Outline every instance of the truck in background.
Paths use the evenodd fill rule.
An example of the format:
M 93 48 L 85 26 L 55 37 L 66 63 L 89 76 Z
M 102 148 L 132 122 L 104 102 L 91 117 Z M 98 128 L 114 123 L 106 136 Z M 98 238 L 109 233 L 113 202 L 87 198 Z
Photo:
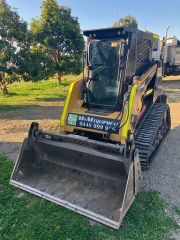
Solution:
M 162 47 L 162 51 L 163 69 L 163 74 L 164 76 L 175 75 L 180 75 L 180 41 L 174 36 L 172 37 L 163 38 L 162 42 L 161 43 Z

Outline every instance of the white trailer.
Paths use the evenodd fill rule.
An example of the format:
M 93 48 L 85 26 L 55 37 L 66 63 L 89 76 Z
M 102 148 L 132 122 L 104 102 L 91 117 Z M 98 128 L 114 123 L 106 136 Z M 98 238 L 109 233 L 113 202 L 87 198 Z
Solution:
M 174 36 L 172 37 L 164 38 L 162 41 L 162 49 L 163 67 L 163 71 L 164 75 L 179 75 L 180 73 L 180 41 Z

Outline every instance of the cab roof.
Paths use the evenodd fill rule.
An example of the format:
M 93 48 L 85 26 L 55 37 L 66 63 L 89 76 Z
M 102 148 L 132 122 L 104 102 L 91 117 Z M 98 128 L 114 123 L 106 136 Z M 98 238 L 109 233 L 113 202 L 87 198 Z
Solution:
M 126 38 L 129 36 L 129 33 L 134 33 L 138 31 L 138 29 L 137 28 L 127 27 L 117 27 L 113 28 L 114 27 L 110 28 L 105 28 L 99 29 L 87 30 L 83 31 L 84 36 L 88 37 L 89 38 L 101 39 L 108 38 L 117 38 L 121 37 Z

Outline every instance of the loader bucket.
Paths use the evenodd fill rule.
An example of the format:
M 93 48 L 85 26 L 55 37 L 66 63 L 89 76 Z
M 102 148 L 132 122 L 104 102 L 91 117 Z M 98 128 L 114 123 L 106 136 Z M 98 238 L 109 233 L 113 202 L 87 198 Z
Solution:
M 11 178 L 10 183 L 17 187 L 27 191 L 82 214 L 92 219 L 114 228 L 118 229 L 127 211 L 134 199 L 141 181 L 141 173 L 139 160 L 137 156 L 131 162 L 128 169 L 125 166 L 123 158 L 120 154 L 119 150 L 119 146 L 112 144 L 99 142 L 82 137 L 71 135 L 54 135 L 39 131 L 36 125 L 36 131 L 32 131 L 33 127 L 31 127 L 30 133 L 28 138 L 24 140 L 19 156 L 14 168 Z

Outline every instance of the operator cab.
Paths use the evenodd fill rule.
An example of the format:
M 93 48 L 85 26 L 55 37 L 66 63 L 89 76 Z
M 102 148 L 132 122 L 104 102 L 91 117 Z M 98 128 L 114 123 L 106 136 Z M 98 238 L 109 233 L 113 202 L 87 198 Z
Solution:
M 88 31 L 84 31 L 84 35 L 88 37 L 87 56 L 87 73 L 88 71 L 86 82 L 86 104 L 88 108 L 107 109 L 115 111 L 116 109 L 120 110 L 123 106 L 119 104 L 123 101 L 124 78 L 125 78 L 126 65 L 128 53 L 129 39 L 130 34 L 122 28 L 112 28 L 108 29 L 104 29 Z
M 84 77 L 86 83 L 85 98 L 84 96 L 86 107 L 89 109 L 99 109 L 112 111 L 121 111 L 123 107 L 125 97 L 128 90 L 128 86 L 132 85 L 134 76 L 140 76 L 148 70 L 154 63 L 159 61 L 159 59 L 155 59 L 153 55 L 153 47 L 157 45 L 159 40 L 153 33 L 140 31 L 136 28 L 126 27 L 121 27 L 117 28 L 110 28 L 84 31 L 83 33 L 87 38 L 87 54 L 86 61 L 87 71 L 86 78 Z
M 115 105 L 117 101 L 118 97 L 118 90 L 120 86 L 120 80 L 119 82 L 120 72 L 121 58 L 123 57 L 124 51 L 124 43 L 119 40 L 118 41 L 108 40 L 93 40 L 89 45 L 89 73 L 87 97 L 87 101 L 92 105 L 105 105 L 110 107 Z

